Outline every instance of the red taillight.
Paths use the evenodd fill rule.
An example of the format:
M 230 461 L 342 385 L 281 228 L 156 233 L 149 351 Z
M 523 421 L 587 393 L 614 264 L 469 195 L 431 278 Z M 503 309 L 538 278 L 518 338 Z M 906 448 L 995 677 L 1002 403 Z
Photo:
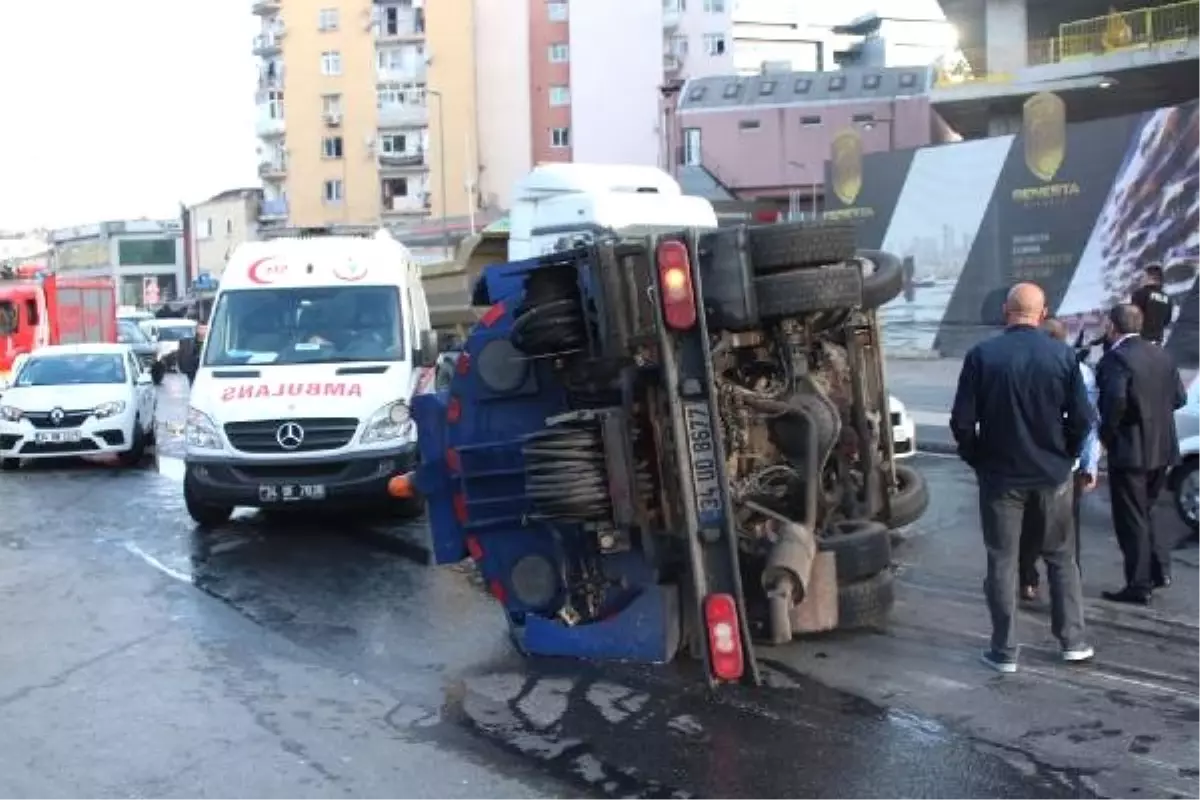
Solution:
M 506 308 L 503 302 L 499 302 L 489 307 L 487 311 L 481 316 L 479 321 L 482 326 L 486 328 L 490 327 L 504 315 Z
M 453 501 L 454 514 L 457 520 L 460 524 L 466 524 L 469 518 L 468 513 L 467 501 L 465 495 L 461 492 L 454 494 Z
M 445 460 L 448 470 L 452 473 L 459 473 L 461 470 L 461 463 L 459 455 L 455 449 L 451 448 L 445 452 Z
M 489 591 L 501 604 L 505 604 L 507 600 L 507 592 L 503 584 L 498 579 L 494 579 L 489 582 Z
M 446 418 L 448 423 L 455 424 L 460 420 L 462 411 L 461 407 L 461 403 L 457 397 L 451 397 L 447 405 Z
M 690 263 L 687 249 L 684 243 L 676 240 L 662 241 L 658 246 L 656 256 L 658 265 L 664 317 L 668 326 L 676 330 L 688 330 L 696 324 L 697 316 Z
M 484 551 L 482 546 L 477 537 L 473 536 L 466 537 L 466 546 L 469 556 L 476 561 L 481 561 L 484 557 Z
M 740 679 L 744 671 L 744 656 L 741 643 L 737 608 L 732 596 L 727 594 L 712 594 L 706 598 L 704 604 L 705 620 L 708 636 L 710 659 L 714 675 L 721 680 L 732 681 Z
M 469 373 L 471 366 L 471 358 L 469 354 L 464 351 L 459 357 L 456 363 L 456 371 L 458 375 L 463 376 L 467 375 Z

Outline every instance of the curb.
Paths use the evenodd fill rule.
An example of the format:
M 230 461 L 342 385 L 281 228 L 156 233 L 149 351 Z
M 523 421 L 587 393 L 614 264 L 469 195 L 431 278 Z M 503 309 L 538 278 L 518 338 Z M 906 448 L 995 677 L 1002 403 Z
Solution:
M 918 442 L 917 453 L 928 453 L 942 455 L 957 455 L 957 448 L 955 444 L 951 442 L 934 440 L 927 442 Z

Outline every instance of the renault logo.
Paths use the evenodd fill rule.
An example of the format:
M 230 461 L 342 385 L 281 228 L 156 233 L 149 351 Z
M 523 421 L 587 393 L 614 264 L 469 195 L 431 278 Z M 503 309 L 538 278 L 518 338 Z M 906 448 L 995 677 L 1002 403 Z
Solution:
M 295 450 L 302 444 L 304 437 L 304 430 L 297 422 L 288 422 L 281 425 L 277 430 L 276 437 L 277 441 L 282 448 L 286 450 Z
M 60 408 L 54 408 L 50 413 L 49 417 L 53 425 L 58 426 L 62 424 L 66 413 Z

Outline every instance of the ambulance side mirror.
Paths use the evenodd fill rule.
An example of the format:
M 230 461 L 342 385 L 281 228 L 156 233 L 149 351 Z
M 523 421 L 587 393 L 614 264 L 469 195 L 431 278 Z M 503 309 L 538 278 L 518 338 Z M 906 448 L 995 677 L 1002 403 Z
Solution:
M 425 330 L 420 333 L 418 346 L 414 353 L 414 360 L 417 366 L 424 368 L 435 367 L 440 350 L 441 338 L 437 331 Z

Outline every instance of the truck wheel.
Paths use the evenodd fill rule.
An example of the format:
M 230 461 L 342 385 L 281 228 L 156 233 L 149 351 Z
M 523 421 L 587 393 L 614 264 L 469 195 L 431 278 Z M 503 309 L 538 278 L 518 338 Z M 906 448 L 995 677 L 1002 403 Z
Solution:
M 818 541 L 818 551 L 834 553 L 838 585 L 846 585 L 875 576 L 890 566 L 892 552 L 890 535 L 886 526 L 877 521 L 861 519 L 838 521 L 828 526 Z
M 5 471 L 15 471 L 19 469 L 20 465 L 20 460 L 17 458 L 0 458 L 0 470 Z
M 754 283 L 759 316 L 765 320 L 776 319 L 827 311 L 845 310 L 863 305 L 863 279 L 861 266 L 856 262 L 849 263 L 795 268 L 756 277 Z
M 903 264 L 898 257 L 888 252 L 865 250 L 858 253 L 860 260 L 868 263 L 864 265 L 862 308 L 869 309 L 881 307 L 899 295 L 903 288 Z
M 856 246 L 856 229 L 854 225 L 840 222 L 805 221 L 748 227 L 747 236 L 752 266 L 757 274 L 767 274 L 796 267 L 835 264 L 849 259 L 854 255 Z
M 841 586 L 838 588 L 839 630 L 885 627 L 895 601 L 895 577 L 889 568 L 870 578 Z
M 924 513 L 928 506 L 930 497 L 927 482 L 922 473 L 907 465 L 896 465 L 897 489 L 891 497 L 891 517 L 880 520 L 893 530 L 916 522 Z
M 196 489 L 190 475 L 186 475 L 184 482 L 184 497 L 186 509 L 193 520 L 201 530 L 205 530 L 220 526 L 229 520 L 233 511 L 232 507 L 214 505 L 202 502 L 197 496 Z

